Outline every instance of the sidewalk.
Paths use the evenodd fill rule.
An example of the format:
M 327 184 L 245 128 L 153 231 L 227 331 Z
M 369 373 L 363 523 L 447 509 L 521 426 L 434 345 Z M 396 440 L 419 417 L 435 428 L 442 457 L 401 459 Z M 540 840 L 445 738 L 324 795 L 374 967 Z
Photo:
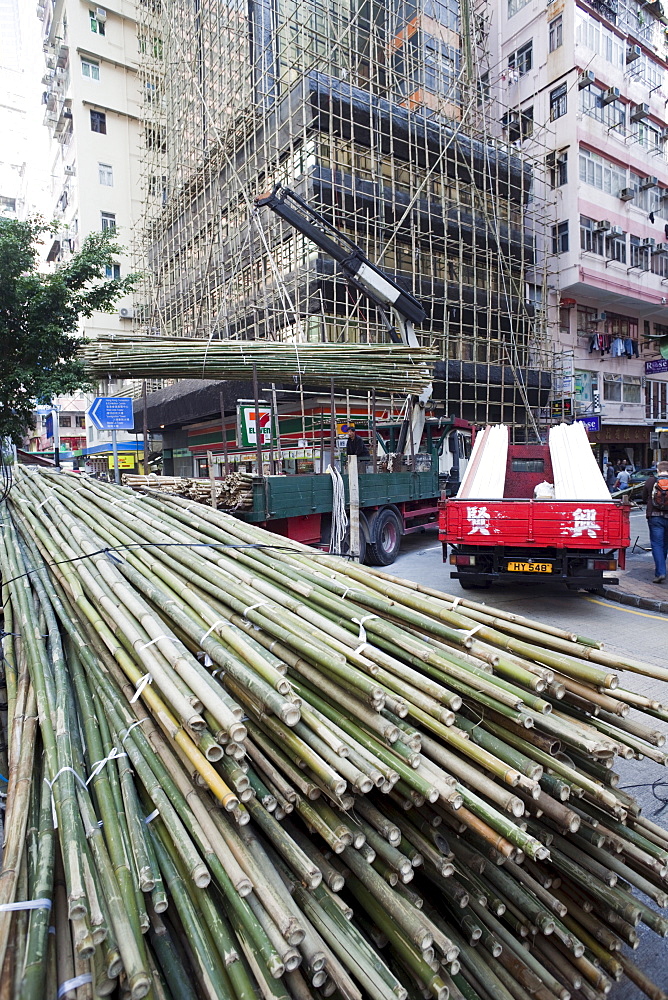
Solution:
M 668 584 L 653 584 L 654 564 L 649 548 L 649 538 L 647 522 L 643 508 L 631 511 L 631 529 L 630 534 L 631 542 L 626 555 L 626 569 L 615 574 L 619 579 L 619 585 L 604 587 L 606 598 L 625 604 L 668 615 Z

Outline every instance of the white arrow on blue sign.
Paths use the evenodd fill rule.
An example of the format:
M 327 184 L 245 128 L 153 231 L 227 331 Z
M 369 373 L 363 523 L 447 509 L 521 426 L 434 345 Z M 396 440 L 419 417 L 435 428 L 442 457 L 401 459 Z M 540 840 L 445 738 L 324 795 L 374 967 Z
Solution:
M 88 416 L 98 430 L 117 430 L 132 429 L 134 425 L 133 400 L 129 397 L 97 397 L 88 411 Z

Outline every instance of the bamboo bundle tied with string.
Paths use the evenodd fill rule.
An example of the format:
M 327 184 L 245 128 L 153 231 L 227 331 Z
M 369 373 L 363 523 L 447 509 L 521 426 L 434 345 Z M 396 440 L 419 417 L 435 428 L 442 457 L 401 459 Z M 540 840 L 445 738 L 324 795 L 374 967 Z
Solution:
M 429 348 L 387 344 L 295 343 L 266 341 L 212 340 L 146 336 L 102 336 L 81 348 L 81 356 L 91 377 L 104 378 L 110 375 L 138 378 L 248 379 L 253 365 L 257 366 L 258 379 L 269 382 L 291 381 L 297 376 L 302 384 L 329 387 L 332 377 L 338 384 L 365 390 L 373 383 L 379 391 L 420 394 L 432 381 L 431 368 L 438 354 Z
M 621 670 L 668 681 L 668 670 L 609 653 L 595 640 L 416 584 L 318 552 L 181 497 L 129 490 L 83 477 L 46 471 L 22 473 L 0 515 L 0 566 L 4 615 L 1 639 L 8 718 L 6 841 L 0 878 L 0 961 L 5 994 L 27 1000 L 59 995 L 76 1000 L 105 996 L 300 1000 L 309 996 L 406 1000 L 426 995 L 442 1000 L 602 1000 L 626 976 L 653 1000 L 667 1000 L 630 957 L 641 922 L 661 937 L 668 935 L 668 836 L 617 783 L 615 756 L 665 765 L 666 707 L 620 684 Z
M 194 478 L 150 475 L 123 474 L 122 483 L 134 490 L 141 490 L 147 488 L 157 493 L 174 495 L 206 504 L 211 505 L 211 486 L 209 481 Z M 230 510 L 246 509 L 252 506 L 254 476 L 250 473 L 239 470 L 215 481 L 216 498 L 218 507 Z

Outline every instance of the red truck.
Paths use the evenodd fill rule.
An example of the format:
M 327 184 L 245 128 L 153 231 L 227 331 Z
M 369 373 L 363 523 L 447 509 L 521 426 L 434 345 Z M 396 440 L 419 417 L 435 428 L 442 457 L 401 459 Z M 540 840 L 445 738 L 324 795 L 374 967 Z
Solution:
M 617 584 L 618 578 L 603 577 L 604 572 L 624 568 L 626 547 L 630 544 L 629 503 L 611 500 L 532 500 L 537 484 L 554 481 L 549 449 L 546 445 L 509 445 L 503 499 L 442 499 L 439 504 L 439 538 L 443 547 L 443 562 L 447 561 L 447 547 L 451 546 L 450 563 L 456 568 L 451 574 L 464 589 L 489 586 L 496 582 L 513 582 L 526 578 L 563 581 L 569 589 L 583 588 L 591 592 L 601 592 L 604 584 Z

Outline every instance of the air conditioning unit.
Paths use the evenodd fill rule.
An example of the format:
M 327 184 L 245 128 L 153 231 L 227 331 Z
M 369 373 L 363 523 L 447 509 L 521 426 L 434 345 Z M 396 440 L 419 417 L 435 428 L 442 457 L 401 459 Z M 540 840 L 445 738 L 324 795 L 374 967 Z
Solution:
M 64 167 L 64 171 L 65 175 L 70 176 L 76 176 L 76 167 L 72 164 L 66 164 Z
M 508 111 L 502 116 L 501 123 L 503 127 L 507 128 L 513 125 L 519 125 L 519 113 L 516 111 Z
M 658 177 L 654 176 L 648 176 L 641 178 L 639 186 L 641 190 L 647 190 L 658 186 Z
M 105 9 L 98 7 L 95 14 L 96 20 L 100 22 L 106 22 L 107 18 L 107 12 Z
M 636 44 L 627 46 L 626 53 L 626 62 L 627 64 L 632 62 L 639 58 L 642 54 L 640 46 Z
M 634 189 L 630 188 L 623 188 L 619 193 L 620 200 L 625 201 L 630 201 L 634 199 L 635 193 Z
M 607 318 L 607 313 L 605 312 L 599 312 L 593 316 L 593 321 L 596 322 L 602 322 L 606 320 Z
M 624 229 L 620 226 L 612 226 L 608 234 L 612 237 L 620 237 L 624 235 Z
M 652 255 L 660 255 L 668 252 L 668 244 L 664 243 L 657 243 L 652 248 Z
M 595 72 L 591 70 L 587 70 L 582 72 L 578 80 L 578 89 L 581 90 L 585 89 L 592 85 L 595 81 Z
M 617 87 L 610 87 L 602 94 L 600 100 L 602 105 L 607 105 L 614 102 L 620 98 L 620 89 Z
M 642 121 L 649 116 L 650 110 L 649 104 L 645 103 L 640 104 L 632 105 L 631 106 L 630 120 L 635 123 Z
M 118 310 L 118 315 L 120 319 L 134 319 L 134 309 L 131 307 L 120 307 Z
M 653 238 L 643 238 L 641 241 L 641 246 L 648 248 L 654 248 L 656 245 L 656 240 Z
M 602 220 L 595 223 L 594 230 L 596 232 L 605 232 L 610 231 L 611 227 L 610 221 L 606 220 Z

